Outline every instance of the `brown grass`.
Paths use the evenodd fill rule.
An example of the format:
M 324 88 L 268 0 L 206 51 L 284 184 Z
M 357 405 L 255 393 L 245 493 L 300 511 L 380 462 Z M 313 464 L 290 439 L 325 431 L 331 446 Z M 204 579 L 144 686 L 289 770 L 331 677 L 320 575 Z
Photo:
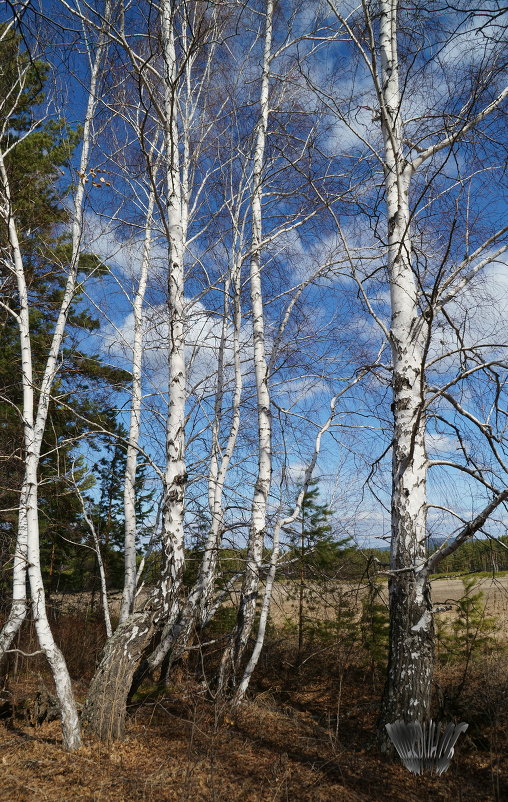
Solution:
M 59 721 L 33 726 L 27 711 L 41 686 L 52 687 L 43 658 L 29 660 L 9 658 L 4 689 L 0 696 L 0 758 L 3 770 L 0 779 L 0 802 L 73 802 L 79 800 L 98 802 L 162 801 L 272 802 L 358 802 L 370 799 L 378 802 L 503 802 L 508 796 L 508 655 L 489 655 L 471 665 L 467 680 L 458 698 L 453 697 L 462 677 L 460 664 L 439 668 L 436 677 L 436 713 L 450 719 L 469 721 L 469 731 L 459 741 L 451 767 L 443 777 L 413 777 L 400 764 L 381 757 L 376 748 L 374 734 L 382 687 L 382 672 L 372 670 L 364 656 L 340 643 L 309 642 L 300 661 L 288 635 L 274 628 L 255 675 L 249 701 L 235 713 L 213 698 L 213 669 L 205 678 L 201 668 L 216 663 L 220 653 L 207 655 L 204 662 L 196 650 L 174 671 L 172 691 L 161 693 L 153 686 L 145 686 L 129 711 L 126 740 L 108 745 L 88 740 L 76 755 L 63 752 Z M 56 635 L 68 659 L 78 699 L 82 702 L 104 639 L 102 621 L 67 612 L 54 620 Z M 28 624 L 19 645 L 29 652 L 35 647 L 34 634 Z
M 330 701 L 329 690 L 316 682 L 304 691 L 285 691 L 286 703 L 270 692 L 262 692 L 233 716 L 203 698 L 202 688 L 189 681 L 179 683 L 179 690 L 169 698 L 148 698 L 131 711 L 126 741 L 109 745 L 89 741 L 76 755 L 63 752 L 58 721 L 35 728 L 15 721 L 0 727 L 1 758 L 4 769 L 0 797 L 7 802 L 73 802 L 77 800 L 112 802 L 174 800 L 193 802 L 199 800 L 258 802 L 272 800 L 330 802 L 434 800 L 472 802 L 506 799 L 508 760 L 505 752 L 494 755 L 477 747 L 473 739 L 464 740 L 448 773 L 441 778 L 414 777 L 397 764 L 383 759 L 371 748 L 372 730 L 376 708 L 375 697 L 358 675 L 346 683 L 345 713 L 338 734 L 322 720 Z

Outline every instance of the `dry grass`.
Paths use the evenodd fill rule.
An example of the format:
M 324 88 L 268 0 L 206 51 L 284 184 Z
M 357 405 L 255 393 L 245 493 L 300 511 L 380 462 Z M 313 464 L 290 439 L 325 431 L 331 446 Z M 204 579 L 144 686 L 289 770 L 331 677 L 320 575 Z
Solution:
M 332 620 L 337 602 L 347 600 L 359 608 L 362 598 L 366 596 L 367 584 L 357 582 L 329 582 L 323 585 L 308 583 L 316 606 L 313 616 L 322 620 Z M 501 638 L 508 640 L 508 574 L 499 577 L 479 576 L 473 593 L 481 592 L 484 594 L 486 616 L 496 616 L 499 620 Z M 272 623 L 277 627 L 294 620 L 297 612 L 296 584 L 288 582 L 280 582 L 275 585 L 271 613 Z M 453 607 L 451 611 L 443 614 L 445 619 L 451 620 L 454 615 L 454 605 L 464 594 L 464 587 L 460 578 L 449 578 L 447 579 L 435 579 L 431 582 L 432 592 L 432 599 L 435 604 L 449 604 Z M 387 586 L 385 582 L 380 592 L 387 603 Z
M 508 655 L 490 655 L 470 666 L 467 681 L 458 698 L 453 697 L 462 677 L 459 664 L 438 669 L 436 705 L 441 704 L 441 716 L 470 722 L 469 730 L 459 742 L 452 765 L 442 778 L 412 776 L 397 762 L 388 761 L 377 752 L 374 735 L 382 687 L 382 674 L 371 670 L 360 654 L 351 652 L 342 644 L 309 643 L 303 660 L 297 661 L 294 645 L 274 628 L 253 680 L 250 701 L 234 714 L 212 697 L 210 688 L 201 672 L 202 663 L 196 650 L 174 673 L 174 687 L 163 695 L 147 685 L 130 710 L 125 741 L 107 745 L 88 740 L 76 755 L 63 751 L 58 720 L 32 727 L 25 713 L 41 684 L 52 687 L 43 659 L 7 661 L 8 678 L 0 699 L 4 717 L 0 724 L 1 802 L 129 802 L 133 800 L 195 802 L 206 800 L 221 802 L 359 802 L 501 802 L 508 799 Z M 82 702 L 104 639 L 102 621 L 67 612 L 54 621 L 56 636 L 68 659 L 78 699 Z M 488 596 L 489 611 L 504 614 L 506 599 L 504 583 Z M 29 652 L 35 644 L 34 634 L 27 625 L 20 644 Z M 434 592 L 447 599 L 452 598 L 453 586 L 438 585 Z M 212 666 L 219 654 L 207 654 L 205 663 Z
M 463 742 L 449 772 L 441 778 L 413 777 L 400 766 L 383 759 L 369 748 L 376 705 L 370 689 L 357 680 L 346 684 L 348 709 L 337 735 L 321 721 L 331 689 L 316 682 L 305 691 L 286 692 L 287 701 L 283 704 L 273 693 L 262 692 L 233 716 L 203 698 L 202 688 L 189 680 L 179 684 L 179 691 L 170 698 L 148 698 L 131 713 L 126 741 L 107 745 L 88 741 L 78 753 L 70 755 L 61 748 L 59 724 L 54 722 L 35 728 L 17 722 L 0 727 L 0 746 L 4 770 L 0 798 L 6 802 L 73 802 L 77 800 L 111 802 L 175 800 L 193 802 L 200 800 L 256 802 L 274 801 L 336 802 L 432 800 L 478 802 L 496 799 L 493 783 L 498 783 L 498 800 L 507 799 L 508 787 L 500 772 L 508 770 L 508 759 L 498 756 L 494 774 L 492 756 L 478 750 L 472 740 Z

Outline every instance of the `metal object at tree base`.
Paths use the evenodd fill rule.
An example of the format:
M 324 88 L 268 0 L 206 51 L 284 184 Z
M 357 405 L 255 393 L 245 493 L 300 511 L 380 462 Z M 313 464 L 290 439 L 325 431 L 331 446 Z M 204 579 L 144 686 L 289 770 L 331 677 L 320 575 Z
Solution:
M 400 720 L 390 724 L 385 725 L 389 736 L 406 768 L 413 773 L 420 774 L 427 772 L 440 775 L 447 770 L 454 754 L 454 747 L 461 733 L 467 730 L 468 724 L 463 722 L 459 724 L 449 723 L 443 731 L 441 722 L 435 722 L 431 720 L 427 723 L 422 723 L 418 721 L 407 723 Z

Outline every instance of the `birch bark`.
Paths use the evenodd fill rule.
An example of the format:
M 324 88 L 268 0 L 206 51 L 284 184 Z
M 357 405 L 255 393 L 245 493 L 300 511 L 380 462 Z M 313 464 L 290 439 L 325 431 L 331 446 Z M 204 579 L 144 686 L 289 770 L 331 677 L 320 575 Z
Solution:
M 185 561 L 184 548 L 184 492 L 187 479 L 185 460 L 185 416 L 186 394 L 184 267 L 184 258 L 188 216 L 186 186 L 182 189 L 180 148 L 181 140 L 178 122 L 179 105 L 177 95 L 179 75 L 175 43 L 175 19 L 177 8 L 171 0 L 163 0 L 160 10 L 163 68 L 162 80 L 164 105 L 160 120 L 164 138 L 166 205 L 163 216 L 167 238 L 168 254 L 167 309 L 169 328 L 168 384 L 169 406 L 166 424 L 166 464 L 164 474 L 164 495 L 162 515 L 162 569 L 160 581 L 142 610 L 125 616 L 120 627 L 107 645 L 89 691 L 84 711 L 84 720 L 88 729 L 102 739 L 120 737 L 124 730 L 127 699 L 136 669 L 138 678 L 144 674 L 145 664 L 140 662 L 153 634 L 162 630 L 160 644 L 153 656 L 160 664 L 165 654 L 163 648 L 174 625 L 180 609 L 180 591 Z M 126 599 L 131 593 L 132 577 Z
M 83 136 L 79 172 L 79 179 L 74 198 L 74 206 L 72 218 L 72 252 L 70 265 L 61 305 L 57 319 L 40 388 L 34 428 L 33 458 L 37 464 L 35 469 L 36 473 L 49 409 L 51 390 L 59 365 L 59 357 L 70 308 L 74 294 L 76 283 L 83 228 L 83 208 L 86 173 L 88 169 L 93 120 L 98 100 L 97 87 L 106 44 L 105 34 L 101 32 L 91 70 L 89 93 L 83 126 Z M 0 659 L 12 642 L 27 613 L 26 589 L 26 568 L 25 557 L 27 550 L 27 516 L 23 505 L 29 494 L 27 473 L 20 499 L 20 514 L 13 575 L 13 606 L 0 635 Z M 111 12 L 111 1 L 106 0 L 104 7 L 105 25 L 109 19 Z M 2 180 L 8 192 L 8 179 L 2 159 Z M 7 213 L 10 219 L 10 196 L 7 202 Z M 23 269 L 21 253 L 19 251 L 20 269 Z M 16 238 L 15 225 L 12 221 Z
M 265 531 L 267 503 L 271 480 L 271 435 L 270 396 L 268 384 L 268 371 L 265 347 L 265 330 L 261 275 L 262 203 L 264 158 L 269 112 L 269 74 L 272 46 L 273 0 L 267 0 L 265 12 L 265 24 L 263 58 L 260 92 L 260 107 L 253 161 L 253 185 L 251 201 L 252 227 L 250 269 L 250 294 L 253 322 L 253 342 L 258 424 L 258 443 L 259 449 L 258 468 L 251 510 L 251 522 L 245 571 L 241 591 L 236 624 L 231 643 L 224 653 L 219 683 L 221 687 L 232 679 L 237 671 L 251 632 L 255 616 L 260 577 L 260 571 Z
M 319 456 L 323 434 L 330 428 L 335 412 L 336 397 L 331 402 L 331 413 L 328 419 L 318 432 L 316 438 L 312 457 L 305 471 L 303 484 L 292 513 L 288 516 L 277 520 L 274 530 L 272 552 L 270 560 L 270 565 L 266 582 L 256 640 L 250 657 L 233 698 L 233 704 L 237 705 L 242 702 L 248 689 L 252 676 L 257 664 L 263 647 L 270 608 L 272 592 L 278 563 L 280 547 L 280 534 L 282 529 L 295 521 L 300 513 L 305 495 L 307 491 Z
M 166 174 L 168 251 L 169 385 L 169 408 L 166 430 L 166 453 L 165 494 L 162 535 L 164 559 L 161 587 L 162 617 L 167 622 L 174 620 L 178 606 L 178 595 L 184 567 L 184 491 L 187 478 L 185 459 L 185 415 L 186 393 L 184 277 L 184 255 L 186 232 L 184 225 L 187 216 L 183 208 L 182 186 L 180 172 L 179 135 L 177 113 L 177 66 L 175 48 L 174 15 L 174 3 L 164 0 L 161 7 L 161 25 L 164 61 L 164 86 Z
M 18 323 L 19 327 L 22 372 L 23 406 L 22 416 L 23 420 L 25 455 L 25 476 L 23 488 L 22 509 L 20 513 L 20 539 L 23 549 L 26 535 L 26 555 L 31 596 L 33 617 L 40 646 L 50 665 L 60 706 L 64 747 L 69 750 L 77 749 L 81 744 L 79 722 L 70 679 L 64 657 L 54 641 L 47 617 L 40 561 L 38 506 L 38 465 L 44 427 L 39 416 L 35 417 L 35 399 L 29 312 L 29 301 L 24 268 L 15 222 L 13 217 L 9 183 L 3 156 L 0 152 L 0 178 L 2 185 L 2 214 L 8 223 L 8 236 L 12 263 L 11 268 L 16 277 L 19 303 Z M 15 623 L 22 624 L 18 617 Z M 19 575 L 14 577 L 19 581 Z
M 217 568 L 218 553 L 222 533 L 224 513 L 222 501 L 226 476 L 234 450 L 240 424 L 240 406 L 242 387 L 241 358 L 240 351 L 241 311 L 240 287 L 241 281 L 241 260 L 236 260 L 233 270 L 233 340 L 234 386 L 230 432 L 222 456 L 219 439 L 224 391 L 224 358 L 228 333 L 228 298 L 231 279 L 227 276 L 224 291 L 224 316 L 219 349 L 217 388 L 215 400 L 215 412 L 212 430 L 212 443 L 208 487 L 208 498 L 211 515 L 211 524 L 205 544 L 203 557 L 198 572 L 198 576 L 188 595 L 176 620 L 165 628 L 160 644 L 147 660 L 146 667 L 152 671 L 165 662 L 166 681 L 171 666 L 185 649 L 193 624 L 201 628 L 208 623 Z
M 8 617 L 0 632 L 0 660 L 8 650 L 27 615 L 28 607 L 26 588 L 27 576 L 27 520 L 26 516 L 27 494 L 26 477 L 20 495 L 18 529 L 13 562 L 12 603 Z
M 137 531 L 136 510 L 136 474 L 139 442 L 142 393 L 143 314 L 143 305 L 146 289 L 150 259 L 152 218 L 154 207 L 154 193 L 152 189 L 149 196 L 146 218 L 145 234 L 139 281 L 133 305 L 134 327 L 131 402 L 131 409 L 124 484 L 124 506 L 125 528 L 124 553 L 124 586 L 120 610 L 119 623 L 123 623 L 133 611 L 136 592 L 136 535 Z
M 79 498 L 82 509 L 84 519 L 92 535 L 99 573 L 101 596 L 106 634 L 107 638 L 111 637 L 113 633 L 109 608 L 107 589 L 106 575 L 100 547 L 100 541 L 92 518 L 87 509 L 85 500 L 76 481 L 74 479 L 74 488 Z
M 426 511 L 425 396 L 423 347 L 427 333 L 427 322 L 420 316 L 417 304 L 418 289 L 412 267 L 412 249 L 410 225 L 409 188 L 412 169 L 404 158 L 397 44 L 397 0 L 381 0 L 379 42 L 381 61 L 381 121 L 384 145 L 385 192 L 388 226 L 388 263 L 391 305 L 391 326 L 390 333 L 393 373 L 393 427 L 391 537 L 391 568 L 394 572 L 389 579 L 390 641 L 388 676 L 383 701 L 382 721 L 393 721 L 397 719 L 425 720 L 429 712 L 433 661 L 433 619 L 431 613 L 430 587 L 425 569 L 426 547 Z
M 50 346 L 36 406 L 35 402 L 31 347 L 28 294 L 21 251 L 12 209 L 8 178 L 3 158 L 0 153 L 0 175 L 2 183 L 5 217 L 8 223 L 9 243 L 12 256 L 12 269 L 16 276 L 20 308 L 19 317 L 23 391 L 23 418 L 25 442 L 25 476 L 20 505 L 19 528 L 13 586 L 14 603 L 1 640 L 2 645 L 6 650 L 26 614 L 27 606 L 23 594 L 23 562 L 26 554 L 27 568 L 32 604 L 32 612 L 40 645 L 51 667 L 61 710 L 64 747 L 70 750 L 79 748 L 81 742 L 79 722 L 70 679 L 64 657 L 54 641 L 47 617 L 40 561 L 38 506 L 38 470 L 41 448 L 48 414 L 53 383 L 58 369 L 60 352 L 76 285 L 83 228 L 83 209 L 85 177 L 88 167 L 92 128 L 97 102 L 97 86 L 106 44 L 103 30 L 100 35 L 91 70 L 89 94 L 85 115 L 79 173 L 80 177 L 75 194 L 72 221 L 72 255 L 62 300 Z M 111 10 L 111 3 L 107 0 L 104 7 L 104 17 L 107 23 Z

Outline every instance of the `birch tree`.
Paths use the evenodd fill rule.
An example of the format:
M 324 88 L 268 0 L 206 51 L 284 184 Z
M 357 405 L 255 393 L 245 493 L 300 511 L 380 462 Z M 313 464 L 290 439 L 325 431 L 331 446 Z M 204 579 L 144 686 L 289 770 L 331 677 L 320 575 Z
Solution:
M 138 284 L 133 304 L 134 326 L 132 350 L 132 376 L 131 405 L 129 429 L 129 440 L 127 450 L 124 489 L 125 539 L 124 557 L 125 563 L 124 586 L 120 611 L 119 622 L 123 623 L 133 611 L 136 592 L 137 569 L 136 560 L 136 540 L 137 532 L 136 509 L 136 479 L 142 407 L 142 360 L 143 338 L 143 304 L 146 290 L 150 260 L 152 221 L 154 210 L 154 193 L 152 188 L 149 194 L 142 257 Z
M 165 170 L 165 192 L 155 191 L 154 197 L 163 225 L 168 252 L 166 316 L 168 327 L 168 375 L 169 403 L 167 415 L 161 545 L 162 549 L 162 566 L 160 579 L 143 608 L 125 617 L 107 647 L 91 687 L 84 714 L 87 726 L 102 737 L 116 737 L 123 732 L 126 701 L 134 672 L 154 632 L 159 634 L 161 642 L 151 660 L 153 667 L 160 665 L 172 640 L 172 632 L 181 610 L 181 588 L 185 562 L 184 541 L 184 494 L 188 476 L 185 459 L 187 386 L 186 343 L 188 304 L 185 297 L 185 262 L 188 245 L 189 222 L 206 187 L 208 174 L 200 175 L 197 163 L 200 146 L 210 128 L 206 118 L 207 90 L 214 58 L 217 9 L 208 10 L 198 4 L 174 3 L 165 0 L 160 9 L 159 21 L 161 38 L 160 60 L 154 65 L 147 62 L 124 31 L 113 26 L 109 30 L 109 37 L 120 44 L 129 62 L 131 73 L 139 84 L 164 140 L 161 170 Z M 202 132 L 194 139 L 195 129 Z M 140 144 L 146 150 L 144 139 Z
M 5 262 L 7 268 L 16 277 L 19 311 L 9 310 L 17 319 L 20 332 L 23 392 L 23 419 L 25 438 L 25 476 L 20 500 L 19 529 L 14 567 L 13 592 L 13 608 L 3 631 L 2 643 L 4 650 L 8 647 L 26 615 L 25 576 L 28 572 L 32 605 L 32 611 L 41 648 L 45 654 L 51 667 L 61 708 L 64 744 L 69 749 L 77 749 L 80 744 L 79 724 L 69 676 L 63 656 L 54 641 L 47 617 L 40 561 L 38 506 L 38 469 L 41 449 L 49 408 L 52 388 L 59 365 L 59 359 L 64 333 L 76 287 L 82 235 L 85 180 L 88 168 L 93 121 L 97 102 L 97 87 L 106 41 L 101 34 L 91 54 L 92 61 L 89 92 L 84 123 L 79 175 L 74 201 L 71 230 L 72 250 L 63 297 L 54 330 L 40 387 L 36 387 L 34 379 L 30 319 L 30 305 L 23 256 L 16 225 L 4 151 L 0 155 L 0 169 L 2 184 L 2 217 L 8 231 L 9 250 Z M 22 93 L 27 70 L 19 73 L 18 82 L 7 101 L 15 111 L 17 98 Z M 109 15 L 109 6 L 106 2 L 105 15 Z
M 323 437 L 333 424 L 337 403 L 342 396 L 361 380 L 362 375 L 360 374 L 347 385 L 330 401 L 330 414 L 326 421 L 319 427 L 315 439 L 313 453 L 304 473 L 303 483 L 291 513 L 284 517 L 278 517 L 274 526 L 272 551 L 264 590 L 257 635 L 252 652 L 244 670 L 242 678 L 234 692 L 233 702 L 236 706 L 243 701 L 249 686 L 253 674 L 260 657 L 265 638 L 273 588 L 280 554 L 280 548 L 281 532 L 296 521 L 301 512 L 305 497 L 308 491 L 321 449 L 321 442 Z
M 429 575 L 439 560 L 481 529 L 495 509 L 506 500 L 506 463 L 499 453 L 496 472 L 488 479 L 466 447 L 464 429 L 474 417 L 448 390 L 462 388 L 474 373 L 481 372 L 490 386 L 489 367 L 485 346 L 464 341 L 456 323 L 460 297 L 482 272 L 498 263 L 506 249 L 506 226 L 485 234 L 470 222 L 471 203 L 463 189 L 474 184 L 474 176 L 482 173 L 482 167 L 474 164 L 470 144 L 481 140 L 489 122 L 498 115 L 508 91 L 500 84 L 501 50 L 493 46 L 484 50 L 477 64 L 470 64 L 466 84 L 458 87 L 460 62 L 452 60 L 455 47 L 465 56 L 460 32 L 465 16 L 458 8 L 449 34 L 445 18 L 430 10 L 429 51 L 405 37 L 408 30 L 423 32 L 417 3 L 404 8 L 395 0 L 381 0 L 375 8 L 363 3 L 363 20 L 353 12 L 347 18 L 332 0 L 327 5 L 350 40 L 373 90 L 370 112 L 373 122 L 359 126 L 352 117 L 343 118 L 374 165 L 376 161 L 382 171 L 384 230 L 380 230 L 390 294 L 390 321 L 377 312 L 371 301 L 374 286 L 362 271 L 353 273 L 368 312 L 373 315 L 392 352 L 391 374 L 393 427 L 392 454 L 390 602 L 390 656 L 380 724 L 400 719 L 423 720 L 430 714 L 434 629 Z M 448 509 L 448 513 L 461 523 L 440 549 L 428 556 L 428 510 L 436 506 L 429 502 L 427 490 L 428 468 L 447 462 L 427 458 L 429 421 L 449 417 L 435 408 L 445 399 L 461 416 L 463 463 L 451 460 L 446 464 L 477 479 L 481 499 L 487 486 L 490 498 L 470 520 Z M 429 208 L 436 209 L 451 195 L 455 206 L 447 233 L 439 226 L 439 247 L 433 247 L 430 230 L 423 234 L 422 220 Z M 436 334 L 444 327 L 454 328 L 458 341 L 454 349 L 436 353 Z M 432 386 L 439 364 L 445 373 L 456 356 L 459 368 L 447 386 Z M 506 365 L 501 347 L 494 358 L 503 388 Z M 435 107 L 426 114 L 425 90 L 435 99 L 438 85 L 444 90 Z M 474 424 L 486 436 L 487 449 L 494 447 L 486 420 L 475 419 Z M 458 93 L 457 103 L 440 82 L 449 79 Z M 464 159 L 464 163 L 450 179 L 446 165 Z M 419 104 L 416 116 L 411 117 L 409 109 Z M 477 20 L 469 41 L 482 23 Z M 379 142 L 375 138 L 376 127 L 382 136 Z M 467 257 L 459 257 L 461 244 Z M 410 95 L 418 91 L 418 103 Z
M 262 201 L 264 159 L 269 110 L 269 75 L 272 44 L 273 0 L 267 0 L 265 14 L 265 25 L 263 55 L 259 102 L 259 114 L 253 160 L 252 193 L 251 205 L 252 221 L 250 266 L 250 295 L 252 310 L 254 361 L 257 403 L 259 454 L 257 475 L 252 502 L 251 521 L 246 566 L 240 598 L 236 628 L 232 637 L 232 644 L 223 657 L 223 671 L 236 671 L 246 646 L 253 624 L 258 593 L 260 568 L 264 543 L 268 495 L 270 488 L 272 466 L 271 459 L 271 417 L 267 362 L 265 351 L 265 326 L 261 277 Z

